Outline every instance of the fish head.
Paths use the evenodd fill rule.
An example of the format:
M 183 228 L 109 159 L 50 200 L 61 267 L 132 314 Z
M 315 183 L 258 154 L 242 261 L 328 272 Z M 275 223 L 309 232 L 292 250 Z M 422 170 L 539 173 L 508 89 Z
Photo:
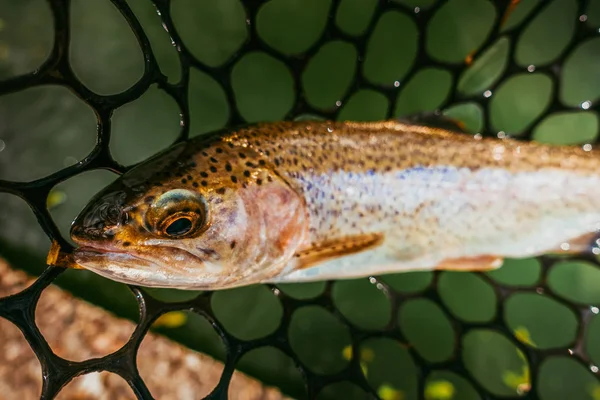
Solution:
M 220 141 L 213 141 L 203 144 L 180 144 L 158 155 L 128 171 L 94 197 L 74 221 L 71 228 L 71 237 L 78 246 L 74 251 L 73 258 L 77 265 L 113 280 L 141 286 L 203 290 L 214 290 L 261 282 L 280 273 L 307 236 L 308 217 L 303 198 L 262 159 L 257 151 Z

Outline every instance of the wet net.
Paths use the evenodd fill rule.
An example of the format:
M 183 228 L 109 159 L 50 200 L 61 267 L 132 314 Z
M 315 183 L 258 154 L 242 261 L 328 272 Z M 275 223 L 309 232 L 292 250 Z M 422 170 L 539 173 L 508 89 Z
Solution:
M 381 119 L 435 109 L 463 120 L 472 133 L 593 146 L 598 134 L 600 47 L 599 43 L 600 7 L 593 1 L 353 1 L 226 1 L 221 13 L 237 13 L 243 21 L 241 40 L 234 35 L 221 38 L 233 51 L 215 62 L 203 58 L 202 48 L 221 54 L 208 40 L 195 45 L 175 17 L 190 1 L 151 0 L 178 55 L 179 79 L 172 83 L 154 54 L 153 45 L 132 7 L 133 1 L 111 0 L 134 34 L 143 55 L 143 71 L 138 82 L 120 93 L 101 95 L 89 89 L 75 73 L 68 52 L 72 44 L 70 0 L 48 0 L 54 26 L 54 43 L 49 57 L 36 71 L 0 81 L 0 95 L 7 96 L 47 84 L 66 87 L 95 112 L 98 138 L 93 150 L 84 158 L 48 176 L 30 181 L 0 180 L 0 192 L 20 197 L 30 206 L 46 235 L 66 249 L 70 246 L 48 210 L 48 198 L 59 183 L 90 170 L 103 169 L 120 174 L 128 169 L 112 156 L 111 118 L 117 109 L 142 97 L 152 86 L 171 98 L 179 108 L 180 128 L 176 142 L 190 136 L 190 79 L 199 71 L 212 80 L 192 90 L 202 91 L 218 85 L 228 109 L 222 125 L 232 126 L 262 119 Z M 226 349 L 221 357 L 226 364 L 220 380 L 208 398 L 226 398 L 232 373 L 238 367 L 296 398 L 380 398 L 386 400 L 422 399 L 435 400 L 491 398 L 600 399 L 600 340 L 597 248 L 585 255 L 507 261 L 506 268 L 489 273 L 415 273 L 312 285 L 309 294 L 297 295 L 293 285 L 262 287 L 277 304 L 278 318 L 272 329 L 260 337 L 244 337 L 244 328 L 229 329 L 230 320 L 242 318 L 240 309 L 225 310 L 214 303 L 218 293 L 203 292 L 181 301 L 166 301 L 141 288 L 131 287 L 139 307 L 139 322 L 129 341 L 118 351 L 101 358 L 72 363 L 55 354 L 36 326 L 34 312 L 41 293 L 66 271 L 49 266 L 31 287 L 0 300 L 0 315 L 19 327 L 41 363 L 43 376 L 42 399 L 52 399 L 73 377 L 95 371 L 109 371 L 124 377 L 139 399 L 153 398 L 136 365 L 137 350 L 154 321 L 167 312 L 186 310 L 207 320 Z M 298 374 L 280 374 L 274 368 L 240 362 L 247 354 L 266 347 L 276 350 Z M 243 85 L 256 85 L 261 95 L 241 96 Z M 249 60 L 263 57 L 267 78 Z M 201 342 L 173 337 L 211 353 Z M 304 9 L 312 7 L 319 16 L 307 18 Z M 269 19 L 274 26 L 270 31 L 261 28 Z M 275 363 L 273 358 L 263 357 L 264 363 Z M 287 84 L 290 94 L 279 95 Z M 534 303 L 545 303 L 538 313 Z M 298 36 L 285 44 L 285 36 Z M 371 317 L 381 311 L 386 318 Z

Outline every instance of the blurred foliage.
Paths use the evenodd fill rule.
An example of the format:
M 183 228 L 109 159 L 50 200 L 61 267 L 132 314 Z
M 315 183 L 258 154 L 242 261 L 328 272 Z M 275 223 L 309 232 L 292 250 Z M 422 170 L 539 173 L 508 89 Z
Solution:
M 557 144 L 586 144 L 598 139 L 598 115 L 581 111 L 600 98 L 600 37 L 580 44 L 567 56 L 557 82 L 536 71 L 559 55 L 571 39 L 577 17 L 576 0 L 555 0 L 528 24 L 523 36 L 499 38 L 475 59 L 455 82 L 446 67 L 423 68 L 407 79 L 418 52 L 417 27 L 406 14 L 387 10 L 379 18 L 359 60 L 356 45 L 345 41 L 329 41 L 316 51 L 299 77 L 294 77 L 289 66 L 263 51 L 244 55 L 231 68 L 231 82 L 237 107 L 248 122 L 288 118 L 299 90 L 317 112 L 297 117 L 320 118 L 318 111 L 338 110 L 339 120 L 374 120 L 437 109 L 464 122 L 470 133 L 480 132 L 487 122 L 480 106 L 469 99 L 488 98 L 490 124 L 495 131 L 514 136 L 533 130 L 533 140 Z M 333 285 L 332 296 L 341 315 L 360 330 L 380 329 L 398 317 L 400 329 L 421 358 L 440 363 L 461 350 L 467 368 L 483 387 L 499 397 L 526 393 L 532 372 L 537 373 L 543 399 L 599 399 L 600 390 L 581 366 L 566 358 L 554 357 L 539 371 L 531 371 L 512 340 L 493 330 L 479 329 L 457 339 L 452 319 L 482 324 L 495 318 L 498 294 L 487 280 L 475 274 L 446 272 L 439 276 L 438 287 L 442 305 L 419 297 L 406 302 L 394 316 L 388 297 L 366 279 L 338 282 Z M 0 179 L 29 180 L 40 178 L 82 159 L 95 144 L 95 116 L 84 103 L 63 87 L 46 86 L 0 97 Z M 72 0 L 70 61 L 76 74 L 86 86 L 100 94 L 117 93 L 129 88 L 143 73 L 143 55 L 127 23 L 108 1 Z M 174 0 L 171 10 L 179 35 L 193 55 L 210 66 L 222 65 L 237 51 L 249 33 L 240 0 Z M 118 161 L 128 165 L 142 160 L 169 145 L 179 133 L 179 109 L 170 97 L 155 87 L 114 113 L 111 150 Z M 44 0 L 0 1 L 0 80 L 36 70 L 51 52 L 53 23 L 48 6 Z M 496 17 L 494 9 L 488 1 L 450 0 L 437 11 L 427 28 L 425 49 L 433 59 L 460 65 L 482 44 Z M 288 328 L 291 348 L 315 373 L 335 373 L 346 367 L 352 356 L 349 329 L 323 307 L 313 306 L 297 309 Z M 299 57 L 323 34 L 331 1 L 270 0 L 258 12 L 257 32 L 277 53 Z M 552 349 L 572 343 L 578 323 L 571 309 L 543 295 L 514 295 L 506 301 L 504 318 L 522 344 Z M 234 335 L 245 340 L 261 337 L 277 329 L 282 313 L 281 305 L 266 287 L 255 286 L 220 292 L 212 297 L 212 306 L 220 322 Z M 368 381 L 384 400 L 411 400 L 417 396 L 416 366 L 410 353 L 397 341 L 380 337 L 361 343 L 360 363 Z M 0 194 L 0 255 L 33 274 L 42 272 L 49 242 L 25 203 L 12 196 Z M 66 271 L 55 283 L 123 317 L 138 319 L 136 303 L 127 287 L 85 271 Z M 189 94 L 192 136 L 224 127 L 231 109 L 223 89 L 211 76 L 193 69 Z M 48 207 L 66 238 L 71 220 L 94 193 L 117 177 L 106 171 L 90 171 L 60 184 L 48 199 Z M 195 349 L 223 359 L 225 353 L 220 339 L 207 321 L 193 312 L 164 314 L 152 328 Z M 290 358 L 277 349 L 266 347 L 245 354 L 238 367 L 295 396 L 303 399 L 301 377 Z M 550 273 L 550 288 L 567 301 L 600 305 L 600 271 L 585 262 L 561 261 Z M 176 51 L 149 0 L 127 0 L 148 36 L 162 71 L 172 83 L 182 78 Z M 428 375 L 425 395 L 428 400 L 479 399 L 469 381 L 443 368 Z M 484 274 L 492 281 L 508 287 L 536 287 L 541 269 L 536 259 L 507 260 L 503 268 Z M 370 25 L 377 1 L 342 0 L 334 23 L 349 36 L 360 35 Z M 413 294 L 431 285 L 431 272 L 387 275 L 380 278 L 401 294 Z M 324 283 L 281 285 L 280 290 L 296 299 L 309 299 L 323 292 Z M 341 383 L 328 386 L 318 398 L 360 398 L 365 394 L 356 385 Z M 600 364 L 600 325 L 595 318 L 590 324 L 586 346 L 593 360 Z M 505 31 L 520 25 L 540 0 L 522 0 L 507 22 Z M 146 290 L 163 301 L 185 301 L 200 293 L 170 290 Z M 586 23 L 600 28 L 600 3 L 591 1 Z M 548 107 L 555 93 L 572 110 L 548 113 Z M 427 10 L 436 0 L 395 0 L 400 4 Z M 363 74 L 374 88 L 358 88 L 353 85 L 356 74 Z M 375 87 L 399 90 L 393 105 Z M 465 101 L 445 104 L 451 90 L 455 87 Z M 509 64 L 516 63 L 520 70 L 501 82 Z

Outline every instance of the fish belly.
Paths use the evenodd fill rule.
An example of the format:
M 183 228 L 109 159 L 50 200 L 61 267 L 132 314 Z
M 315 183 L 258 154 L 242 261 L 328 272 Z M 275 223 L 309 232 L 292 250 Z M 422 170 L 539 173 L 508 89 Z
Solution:
M 523 257 L 537 255 L 559 249 L 562 243 L 597 230 L 600 222 L 600 209 L 597 205 L 600 192 L 600 180 L 592 176 L 585 176 L 559 170 L 543 170 L 532 172 L 511 172 L 501 169 L 486 168 L 475 170 L 452 166 L 430 166 L 383 173 L 342 171 L 303 177 L 299 182 L 309 208 L 310 218 L 310 240 L 312 244 L 334 239 L 372 233 L 381 233 L 385 237 L 380 245 L 358 253 L 327 260 L 309 268 L 297 269 L 293 259 L 281 275 L 271 280 L 277 282 L 294 282 L 357 277 L 390 273 L 434 269 L 447 260 L 476 258 L 481 256 L 508 257 Z

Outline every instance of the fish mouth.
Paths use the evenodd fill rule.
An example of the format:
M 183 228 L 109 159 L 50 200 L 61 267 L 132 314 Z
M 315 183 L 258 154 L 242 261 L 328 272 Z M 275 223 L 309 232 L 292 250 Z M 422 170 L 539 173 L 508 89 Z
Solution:
M 161 271 L 161 266 L 151 260 L 129 252 L 123 252 L 92 247 L 86 246 L 75 249 L 72 256 L 78 265 L 99 275 L 122 283 L 134 285 L 149 286 L 154 287 L 158 277 L 166 274 Z
M 86 246 L 77 247 L 73 253 L 74 261 L 80 266 L 108 279 L 126 284 L 137 286 L 159 288 L 173 288 L 185 290 L 211 290 L 218 286 L 219 276 L 197 267 L 199 262 L 206 268 L 207 262 L 182 249 L 167 247 L 162 250 L 169 251 L 177 251 L 186 257 L 195 259 L 195 263 L 167 262 L 160 259 L 160 255 L 149 254 L 131 249 L 124 251 Z M 220 266 L 209 263 L 214 268 L 221 270 Z

